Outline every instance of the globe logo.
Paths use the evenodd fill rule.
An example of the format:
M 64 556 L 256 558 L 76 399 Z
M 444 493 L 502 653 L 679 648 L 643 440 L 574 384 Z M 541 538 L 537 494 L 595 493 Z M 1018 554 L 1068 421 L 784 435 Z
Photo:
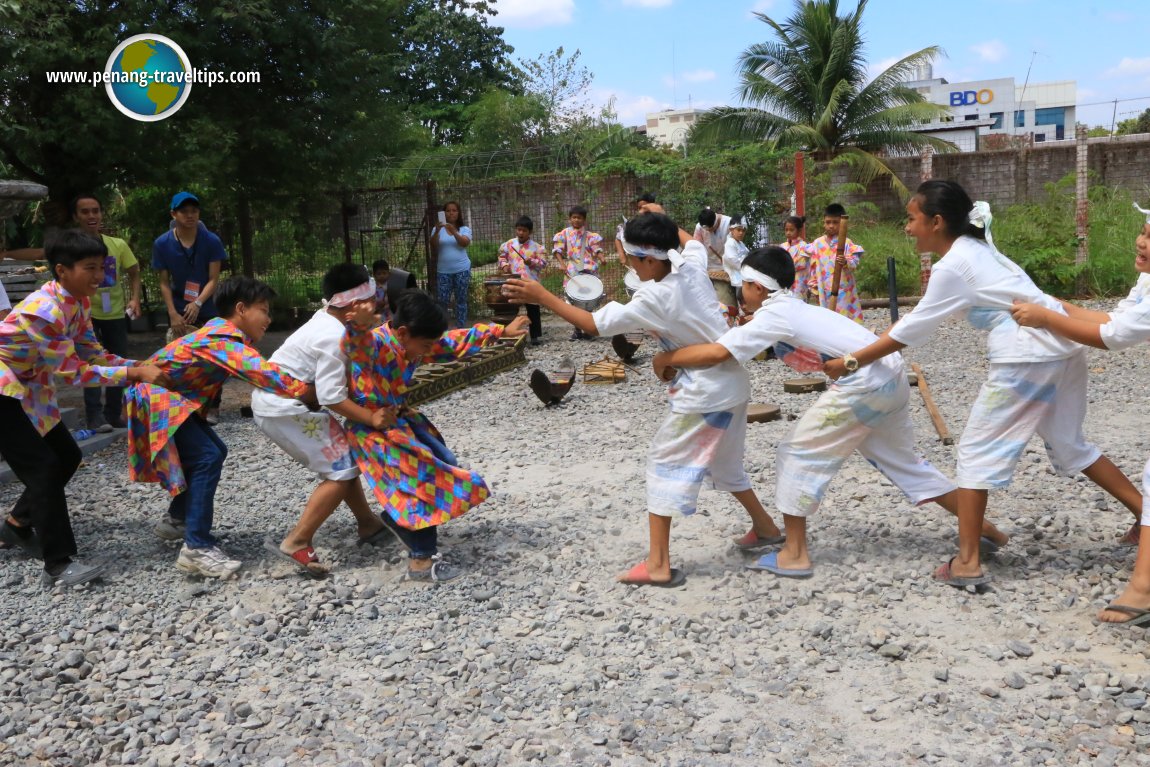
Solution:
M 188 56 L 175 42 L 163 36 L 152 34 L 140 34 L 122 41 L 109 56 L 105 70 L 106 91 L 112 103 L 119 111 L 135 120 L 149 122 L 162 120 L 176 113 L 188 98 L 192 87 L 193 71 Z

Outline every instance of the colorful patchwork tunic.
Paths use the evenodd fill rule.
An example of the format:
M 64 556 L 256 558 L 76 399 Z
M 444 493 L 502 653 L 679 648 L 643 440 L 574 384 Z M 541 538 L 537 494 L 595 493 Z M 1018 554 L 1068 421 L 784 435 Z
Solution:
M 829 240 L 825 235 L 804 246 L 804 251 L 810 260 L 810 285 L 817 290 L 819 304 L 824 307 L 829 307 L 836 258 L 837 238 Z M 864 249 L 847 238 L 845 250 L 846 263 L 841 271 L 840 286 L 837 300 L 836 311 L 860 323 L 863 323 L 863 315 L 856 287 L 855 272 Z
M 489 493 L 484 480 L 478 474 L 441 459 L 450 452 L 442 449 L 443 440 L 439 432 L 423 414 L 405 408 L 400 413 L 395 426 L 381 431 L 350 421 L 345 426 L 351 450 L 370 488 L 386 511 L 399 524 L 410 529 L 420 529 L 441 524 L 466 512 L 486 499 Z M 499 339 L 503 335 L 504 326 L 479 324 L 469 328 L 450 331 L 439 339 L 426 357 L 410 361 L 388 324 L 366 332 L 350 325 L 343 341 L 343 349 L 348 359 L 350 396 L 358 404 L 373 409 L 404 406 L 407 391 L 417 364 L 421 362 L 447 362 L 466 357 Z
M 129 475 L 134 482 L 159 482 L 174 497 L 187 488 L 173 436 L 184 422 L 213 398 L 229 378 L 236 377 L 256 387 L 288 397 L 299 398 L 307 392 L 308 385 L 289 376 L 276 365 L 265 360 L 251 344 L 249 337 L 229 321 L 217 318 L 209 321 L 200 329 L 169 344 L 152 356 L 148 361 L 163 368 L 175 387 L 171 390 L 153 384 L 136 383 L 125 392 L 130 433 L 129 446 Z
M 585 228 L 575 229 L 569 226 L 554 235 L 552 249 L 553 254 L 562 263 L 565 270 L 564 285 L 573 277 L 582 272 L 587 271 L 597 274 L 603 251 L 603 238 L 597 233 L 589 231 Z
M 805 301 L 809 293 L 808 281 L 810 262 L 810 258 L 805 249 L 808 243 L 801 238 L 792 242 L 788 240 L 779 244 L 791 255 L 795 269 L 795 279 L 792 289 L 793 293 Z
M 0 325 L 0 395 L 20 400 L 24 411 L 42 436 L 60 423 L 60 413 L 56 398 L 55 378 L 79 386 L 123 386 L 127 384 L 127 369 L 135 362 L 110 354 L 95 339 L 90 316 L 90 300 L 73 296 L 56 281 L 51 281 L 19 303 Z

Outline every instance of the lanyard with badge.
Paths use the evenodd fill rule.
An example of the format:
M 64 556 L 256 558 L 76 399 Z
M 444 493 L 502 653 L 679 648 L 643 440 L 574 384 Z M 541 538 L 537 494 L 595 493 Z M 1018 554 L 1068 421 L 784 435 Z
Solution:
M 199 239 L 198 237 L 190 248 L 184 246 L 182 242 L 173 229 L 172 234 L 179 246 L 187 262 L 188 272 L 190 276 L 195 265 L 196 251 Z M 191 279 L 186 279 L 184 284 L 183 297 L 187 303 L 192 303 L 197 301 L 202 287 L 200 283 Z

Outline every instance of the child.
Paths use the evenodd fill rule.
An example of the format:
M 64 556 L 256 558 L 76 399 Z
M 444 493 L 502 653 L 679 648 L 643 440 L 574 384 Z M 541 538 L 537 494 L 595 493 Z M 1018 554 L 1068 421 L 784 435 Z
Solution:
M 623 247 L 623 231 L 628 218 L 625 215 L 617 228 L 614 245 L 619 262 L 624 268 L 628 268 L 628 263 L 627 256 Z M 658 200 L 653 193 L 644 190 L 633 203 L 633 207 L 634 215 L 643 212 L 643 206 L 650 203 L 654 203 Z
M 388 285 L 391 273 L 389 263 L 383 259 L 378 259 L 372 263 L 372 274 L 375 286 L 375 312 L 380 318 L 381 322 L 385 322 L 390 318 L 391 312 L 388 297 Z
M 722 257 L 732 218 L 715 212 L 710 207 L 706 207 L 700 212 L 694 232 L 693 238 L 704 245 L 707 253 L 707 262 L 708 270 L 715 271 L 723 268 L 722 263 Z
M 747 231 L 747 225 L 745 219 L 741 216 L 733 216 L 723 253 L 723 268 L 730 280 L 731 292 L 731 303 L 725 304 L 729 318 L 733 321 L 739 317 L 740 291 L 742 281 L 740 274 L 740 267 L 749 250 L 743 242 Z
M 1012 317 L 1020 324 L 1027 327 L 1044 328 L 1060 336 L 1097 348 L 1112 350 L 1126 349 L 1142 341 L 1150 340 L 1150 254 L 1150 212 L 1138 208 L 1148 216 L 1135 242 L 1135 269 L 1140 275 L 1130 294 L 1109 313 L 1092 311 L 1062 301 L 1067 316 L 1035 304 L 1019 303 L 1012 308 Z M 1123 593 L 1105 608 L 1098 616 L 1101 621 L 1139 626 L 1150 626 L 1150 505 L 1146 502 L 1150 493 L 1150 460 L 1143 472 L 1143 501 L 1140 527 L 1137 522 L 1133 531 L 1138 534 L 1138 553 L 1131 577 Z
M 547 254 L 543 247 L 532 239 L 533 223 L 531 218 L 525 215 L 519 217 L 515 224 L 516 237 L 502 244 L 498 252 L 498 269 L 503 273 L 538 282 L 542 271 L 547 265 Z M 526 310 L 530 323 L 530 340 L 533 345 L 539 345 L 542 332 L 540 308 L 538 304 L 527 304 Z
M 779 245 L 787 250 L 793 261 L 795 269 L 795 280 L 791 291 L 804 302 L 808 301 L 809 293 L 809 287 L 808 283 L 810 263 L 810 256 L 804 251 L 808 243 L 802 238 L 806 220 L 804 216 L 791 215 L 784 220 L 784 233 L 787 240 Z
M 857 450 L 918 506 L 933 501 L 952 513 L 956 513 L 956 486 L 914 451 L 913 428 L 908 410 L 909 386 L 900 355 L 895 354 L 879 363 L 847 376 L 822 395 L 802 417 L 776 451 L 776 506 L 784 515 L 786 541 L 782 550 L 764 555 L 749 568 L 764 570 L 783 577 L 807 577 L 814 575 L 806 540 L 806 519 L 818 509 L 829 484 L 847 458 Z M 741 265 L 744 304 L 754 315 L 748 324 L 728 330 L 717 342 L 657 354 L 654 363 L 657 375 L 666 367 L 678 368 L 724 364 L 732 359 L 743 365 L 767 348 L 774 346 L 781 360 L 806 373 L 821 370 L 824 361 L 876 339 L 872 333 L 837 313 L 801 302 L 789 289 L 794 280 L 794 263 L 789 253 L 779 246 L 753 250 Z M 1007 537 L 987 522 L 983 529 L 986 545 L 996 549 L 1007 542 Z
M 264 360 L 254 347 L 270 325 L 269 302 L 276 295 L 269 286 L 250 277 L 235 275 L 221 282 L 215 296 L 219 317 L 210 320 L 194 333 L 178 338 L 153 355 L 151 360 L 167 369 L 173 385 L 136 384 L 127 391 L 126 401 L 129 424 L 129 473 L 132 481 L 160 483 L 172 496 L 166 519 L 157 526 L 156 535 L 169 540 L 184 539 L 175 566 L 182 571 L 220 578 L 230 577 L 243 565 L 225 554 L 211 533 L 214 511 L 214 496 L 228 450 L 207 421 L 197 411 L 218 394 L 229 377 L 236 377 L 258 387 L 287 396 L 314 399 L 314 387 L 284 374 L 279 367 Z
M 297 400 L 283 398 L 270 391 L 256 389 L 251 395 L 255 423 L 265 435 L 291 456 L 320 477 L 320 484 L 313 492 L 296 527 L 279 543 L 267 540 L 264 547 L 313 575 L 323 575 L 329 569 L 320 563 L 311 543 L 315 533 L 343 501 L 347 503 L 357 522 L 359 541 L 373 544 L 388 536 L 381 522 L 370 510 L 341 422 L 325 411 L 314 412 Z M 347 361 L 340 349 L 346 323 L 356 316 L 367 322 L 374 321 L 377 301 L 373 283 L 363 266 L 342 263 L 329 268 L 321 283 L 326 304 L 307 323 L 290 335 L 268 360 L 296 380 L 315 382 L 318 405 L 344 418 L 377 429 L 394 423 L 394 413 L 384 408 L 371 411 L 349 400 L 347 384 Z
M 342 343 L 349 363 L 349 386 L 352 400 L 364 408 L 394 410 L 397 414 L 395 425 L 381 430 L 352 420 L 345 425 L 351 452 L 384 510 L 381 520 L 411 552 L 406 577 L 410 580 L 432 582 L 448 581 L 462 574 L 460 569 L 438 559 L 437 526 L 463 514 L 487 498 L 488 488 L 479 474 L 459 467 L 457 458 L 445 445 L 441 435 L 425 416 L 405 405 L 405 394 L 417 365 L 422 362 L 442 362 L 465 358 L 502 337 L 513 338 L 526 334 L 527 317 L 518 317 L 506 326 L 481 324 L 448 332 L 447 312 L 426 293 L 410 289 L 400 296 L 391 322 L 373 329 L 356 322 L 349 326 Z
M 569 226 L 556 234 L 553 239 L 552 251 L 564 272 L 564 288 L 572 277 L 580 273 L 598 274 L 599 265 L 604 259 L 602 238 L 599 234 L 585 229 L 587 210 L 583 205 L 575 205 L 569 209 Z M 572 340 L 589 338 L 578 327 L 572 335 Z
M 846 215 L 845 208 L 836 202 L 826 207 L 823 221 L 824 235 L 803 247 L 803 252 L 809 261 L 809 287 L 816 289 L 819 305 L 829 307 L 833 283 L 833 276 L 836 265 L 841 265 L 840 285 L 835 311 L 862 324 L 863 314 L 857 293 L 854 272 L 865 250 L 847 238 L 843 256 L 837 256 L 838 237 L 841 217 Z
M 73 560 L 77 552 L 64 489 L 81 462 L 81 452 L 61 419 L 55 389 L 56 379 L 82 386 L 121 386 L 130 381 L 158 382 L 164 380 L 158 366 L 143 365 L 109 354 L 96 341 L 90 319 L 90 298 L 96 294 L 104 277 L 104 261 L 109 252 L 103 242 L 78 230 L 64 230 L 46 244 L 46 255 L 54 279 L 21 301 L 0 325 L 0 453 L 26 488 L 0 527 L 0 541 L 19 548 L 44 561 L 43 586 L 77 585 L 100 577 L 104 567 Z
M 682 571 L 670 566 L 669 547 L 672 515 L 693 515 L 703 481 L 709 474 L 716 489 L 733 493 L 753 519 L 753 530 L 736 544 L 747 550 L 782 542 L 779 530 L 757 499 L 743 467 L 746 406 L 750 393 L 749 379 L 743 368 L 733 361 L 713 368 L 681 372 L 668 387 L 669 411 L 652 442 L 647 461 L 647 504 L 650 539 L 648 557 L 617 578 L 622 583 L 676 587 L 687 581 Z M 590 335 L 611 335 L 648 329 L 665 349 L 715 341 L 728 327 L 714 299 L 714 291 L 707 273 L 705 248 L 666 216 L 658 204 L 646 204 L 644 213 L 627 222 L 624 244 L 632 266 L 644 282 L 627 304 L 613 302 L 591 313 L 564 303 L 537 283 L 513 280 L 506 286 L 514 301 L 537 301 Z M 672 271 L 672 257 L 679 267 Z
M 988 330 L 989 377 L 977 396 L 957 450 L 959 554 L 935 572 L 935 579 L 960 587 L 988 582 L 979 561 L 979 538 L 990 489 L 1006 488 L 1028 441 L 1036 432 L 1045 441 L 1047 454 L 1057 472 L 1069 475 L 1080 471 L 1138 515 L 1143 498 L 1118 468 L 1095 446 L 1087 442 L 1081 431 L 1086 412 L 1087 363 L 1083 348 L 1043 330 L 1020 328 L 1009 315 L 1014 300 L 1026 300 L 1061 312 L 1060 302 L 1042 293 L 1021 268 L 995 249 L 989 235 L 991 216 L 987 203 L 972 203 L 964 189 L 953 181 L 931 180 L 921 184 L 907 206 L 906 235 L 915 238 L 918 251 L 940 254 L 923 297 L 917 306 L 876 341 L 845 358 L 828 361 L 823 369 L 834 379 L 846 374 L 849 367 L 865 366 L 903 348 L 923 344 L 947 317 L 964 314 L 974 327 Z

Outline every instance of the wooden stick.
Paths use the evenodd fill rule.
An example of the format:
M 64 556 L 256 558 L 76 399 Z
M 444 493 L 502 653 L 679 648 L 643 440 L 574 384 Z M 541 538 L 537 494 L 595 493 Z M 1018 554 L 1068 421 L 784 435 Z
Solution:
M 915 363 L 910 366 L 917 377 L 917 384 L 921 395 L 937 433 L 944 445 L 952 445 L 954 441 L 937 406 L 934 401 L 921 366 Z
M 838 240 L 835 263 L 833 274 L 831 292 L 828 308 L 832 311 L 837 311 L 837 300 L 840 288 L 842 265 L 839 263 L 838 258 L 844 256 L 849 222 L 849 216 L 845 215 L 840 217 Z

